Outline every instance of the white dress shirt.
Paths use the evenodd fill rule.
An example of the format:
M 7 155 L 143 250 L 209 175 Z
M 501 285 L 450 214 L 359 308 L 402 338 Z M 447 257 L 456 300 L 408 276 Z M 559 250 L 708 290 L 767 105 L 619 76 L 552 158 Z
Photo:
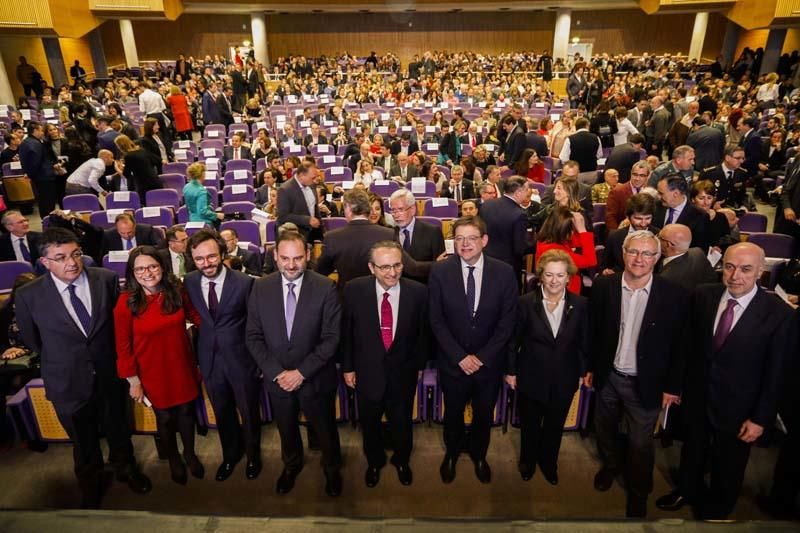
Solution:
M 380 325 L 382 314 L 381 315 L 384 293 L 389 293 L 389 300 L 392 310 L 392 339 L 394 339 L 396 331 L 398 318 L 400 291 L 400 283 L 387 290 L 382 287 L 376 280 L 376 293 L 377 301 L 378 321 Z
M 170 249 L 169 251 L 171 260 L 172 268 L 173 273 L 177 276 L 180 270 L 180 262 L 179 257 L 183 254 L 176 253 Z M 184 270 L 185 268 L 185 260 L 184 262 Z
M 738 302 L 734 309 L 733 320 L 731 326 L 731 330 L 733 329 L 755 296 L 758 290 L 758 286 L 754 286 L 750 292 L 739 298 L 735 298 L 726 290 L 724 291 L 719 303 L 714 324 L 714 333 L 715 333 L 720 320 L 729 299 L 734 299 Z
M 139 108 L 145 115 L 154 114 L 162 112 L 166 107 L 163 98 L 156 92 L 150 89 L 145 89 L 139 97 Z
M 552 312 L 549 310 L 546 296 L 543 288 L 541 288 L 543 300 L 542 304 L 549 323 L 552 330 L 553 338 L 557 336 L 560 326 L 562 320 L 565 303 L 565 298 L 566 290 L 562 291 L 562 294 L 556 307 Z
M 409 223 L 406 227 L 401 227 L 399 231 L 399 235 L 401 246 L 405 243 L 405 231 L 408 231 L 409 238 L 413 243 L 413 236 L 416 218 L 417 217 L 413 217 Z
M 202 277 L 201 282 L 201 288 L 204 300 L 205 300 L 206 306 L 208 306 L 209 285 L 210 281 L 216 283 L 214 288 L 217 298 L 217 303 L 220 304 L 225 278 L 226 278 L 227 268 L 223 267 L 217 277 L 211 279 L 205 276 Z
M 32 257 L 32 252 L 26 235 L 22 237 L 18 237 L 13 234 L 10 234 L 10 237 L 17 261 L 26 262 L 30 262 L 25 259 L 21 251 L 20 240 L 22 240 Z
M 299 303 L 300 292 L 302 285 L 304 275 L 299 276 L 296 280 L 292 281 L 288 281 L 282 274 L 281 278 L 283 293 L 283 297 L 284 311 L 285 313 L 287 299 L 289 292 L 288 284 L 293 282 L 294 286 L 294 291 L 296 303 Z M 295 311 L 298 309 L 295 307 Z M 295 315 L 295 319 L 298 317 Z
M 304 195 L 309 213 L 310 216 L 315 216 L 316 196 L 314 192 L 310 188 L 303 185 L 300 181 L 295 178 L 299 187 L 300 187 L 303 194 Z
M 105 174 L 106 168 L 105 162 L 99 158 L 93 158 L 86 161 L 77 168 L 67 179 L 67 183 L 93 189 L 98 193 L 102 193 L 104 190 L 99 184 L 99 179 Z
M 482 253 L 477 262 L 473 265 L 475 268 L 473 272 L 473 276 L 475 281 L 475 297 L 473 315 L 478 310 L 481 292 L 482 282 L 482 278 L 484 263 L 484 257 Z M 462 259 L 460 259 L 462 270 L 462 275 L 465 293 L 466 295 L 467 282 L 469 273 L 468 264 Z
M 87 336 L 87 332 L 84 329 L 72 304 L 68 284 L 60 280 L 55 276 L 51 274 L 51 277 L 62 299 L 64 305 L 68 313 L 78 328 Z M 92 303 L 88 278 L 85 272 L 82 272 L 78 279 L 72 283 L 76 288 L 75 292 L 77 297 L 81 300 L 90 316 L 92 315 Z
M 646 285 L 639 289 L 633 289 L 629 287 L 623 274 L 621 288 L 622 292 L 620 326 L 618 346 L 614 361 L 614 367 L 619 371 L 628 375 L 637 375 L 637 346 L 645 310 L 647 306 L 652 286 L 653 279 L 652 275 Z
M 614 141 L 614 145 L 617 146 L 628 142 L 629 135 L 638 134 L 639 132 L 630 120 L 627 117 L 622 120 L 617 120 L 618 132 L 613 135 Z
M 565 163 L 571 159 L 571 148 L 570 137 L 567 137 L 565 140 L 559 155 L 559 159 L 564 163 Z M 602 143 L 598 141 L 598 147 L 596 155 L 597 159 L 603 159 L 603 150 Z M 577 133 L 583 131 L 590 131 L 586 128 L 581 128 L 574 133 Z

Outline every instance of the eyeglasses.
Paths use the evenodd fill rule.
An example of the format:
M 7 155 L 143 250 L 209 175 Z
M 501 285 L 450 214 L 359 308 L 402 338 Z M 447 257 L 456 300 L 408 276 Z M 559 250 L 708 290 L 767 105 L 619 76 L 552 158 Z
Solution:
M 398 214 L 408 210 L 412 208 L 414 206 L 406 206 L 408 207 L 400 208 L 392 208 L 390 209 L 390 213 L 394 214 Z
M 634 257 L 638 257 L 640 256 L 646 259 L 651 259 L 657 256 L 658 252 L 645 251 L 633 249 L 629 249 L 625 248 L 624 251 L 627 255 Z
M 146 271 L 152 274 L 159 272 L 161 270 L 161 266 L 157 264 L 149 264 L 151 265 L 135 267 L 133 269 L 134 274 L 139 275 L 144 274 Z
M 455 243 L 460 245 L 465 243 L 474 244 L 478 242 L 482 237 L 473 235 L 471 236 L 463 236 L 455 237 L 454 240 Z
M 373 266 L 381 272 L 381 273 L 386 274 L 392 270 L 397 271 L 401 271 L 403 267 L 402 263 L 389 264 L 385 265 L 377 265 L 373 263 Z
M 45 257 L 47 260 L 61 264 L 65 264 L 67 260 L 71 258 L 72 260 L 77 261 L 82 257 L 83 253 L 81 250 L 75 250 L 72 254 L 66 255 L 60 255 L 53 257 Z
M 204 257 L 193 257 L 195 264 L 216 263 L 220 258 L 220 254 L 211 254 Z

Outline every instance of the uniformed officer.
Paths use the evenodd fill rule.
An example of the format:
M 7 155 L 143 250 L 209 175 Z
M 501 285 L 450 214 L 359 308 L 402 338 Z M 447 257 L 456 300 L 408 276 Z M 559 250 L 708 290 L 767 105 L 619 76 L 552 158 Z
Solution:
M 712 181 L 717 189 L 717 200 L 727 207 L 739 207 L 746 203 L 746 191 L 745 184 L 748 173 L 740 167 L 744 159 L 744 148 L 734 145 L 729 145 L 725 147 L 723 160 L 721 164 L 706 168 L 701 173 L 699 179 Z

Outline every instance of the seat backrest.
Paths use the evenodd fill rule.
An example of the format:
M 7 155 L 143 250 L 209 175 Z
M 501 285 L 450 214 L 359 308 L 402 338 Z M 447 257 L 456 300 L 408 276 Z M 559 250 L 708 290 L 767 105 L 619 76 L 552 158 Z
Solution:
M 155 207 L 151 206 L 142 208 L 136 210 L 135 217 L 137 223 L 143 223 L 155 226 L 164 226 L 169 227 L 173 225 L 174 221 L 174 215 L 172 210 L 168 207 Z
M 348 221 L 343 217 L 329 217 L 327 218 L 323 218 L 322 221 L 323 226 L 326 231 L 329 231 L 346 226 Z
M 771 233 L 755 232 L 749 235 L 748 241 L 761 247 L 767 257 L 782 258 L 791 258 L 794 251 L 795 244 L 793 236 Z
M 453 199 L 430 198 L 425 201 L 424 212 L 426 216 L 430 216 L 438 218 L 456 218 L 458 215 L 458 206 L 457 201 Z M 433 205 L 436 204 L 444 204 L 445 199 L 447 201 L 446 205 Z
M 252 210 L 256 208 L 255 204 L 253 202 L 243 201 L 233 201 L 231 202 L 223 203 L 221 209 L 224 214 L 229 214 L 239 213 L 243 215 L 245 220 L 251 220 L 252 216 Z
M 134 191 L 117 191 L 110 194 L 106 197 L 106 209 L 127 209 L 134 210 L 142 206 L 140 200 L 138 193 Z
M 90 212 L 97 211 L 102 209 L 98 197 L 93 194 L 77 194 L 73 195 L 68 195 L 63 198 L 63 209 L 67 210 L 83 212 Z
M 152 207 L 158 207 L 162 206 L 171 208 L 176 212 L 180 204 L 180 197 L 177 191 L 172 188 L 166 188 L 164 189 L 160 189 L 147 191 L 145 201 L 146 199 L 146 205 Z
M 249 185 L 237 184 L 233 185 L 225 186 L 222 191 L 223 199 L 223 205 L 229 202 L 241 202 L 239 201 L 252 202 L 255 200 L 255 192 L 253 187 Z
M 250 220 L 233 220 L 231 221 L 224 221 L 220 226 L 220 231 L 231 229 L 235 230 L 240 241 L 249 242 L 260 248 L 262 244 L 261 242 L 260 229 L 259 225 L 257 222 Z
M 230 160 L 225 164 L 225 168 L 226 172 L 229 171 L 240 170 L 244 170 L 252 172 L 253 167 L 251 161 L 247 159 L 241 159 L 237 160 Z
M 24 261 L 2 261 L 0 264 L 0 294 L 7 294 L 11 292 L 15 281 L 18 276 L 24 273 L 30 273 L 34 271 L 31 264 Z

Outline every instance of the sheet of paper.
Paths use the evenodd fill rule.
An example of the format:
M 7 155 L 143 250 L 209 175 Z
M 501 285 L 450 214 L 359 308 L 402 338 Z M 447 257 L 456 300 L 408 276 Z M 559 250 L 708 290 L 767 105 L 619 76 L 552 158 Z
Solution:
M 143 207 L 142 210 L 142 215 L 146 218 L 160 217 L 161 212 L 161 207 Z
M 331 146 L 326 144 L 321 144 L 317 145 L 317 152 L 320 153 L 329 153 L 331 149 Z
M 716 265 L 722 257 L 722 253 L 714 249 L 709 249 L 709 251 L 707 255 L 707 258 L 712 267 L 716 266 Z
M 424 194 L 426 191 L 426 187 L 425 183 L 426 179 L 423 177 L 413 177 L 411 185 L 411 190 L 413 194 Z
M 108 254 L 109 258 L 109 262 L 116 263 L 127 263 L 129 255 L 129 250 L 119 250 L 117 251 L 109 251 Z
M 239 194 L 243 194 L 247 193 L 247 185 L 243 185 L 239 184 L 240 185 L 232 185 L 232 193 L 237 195 Z
M 333 175 L 343 175 L 345 171 L 345 167 L 332 167 L 330 170 L 330 174 Z
M 184 227 L 187 229 L 202 229 L 205 227 L 205 223 L 202 221 L 192 221 L 185 223 Z
M 218 170 L 219 166 L 219 159 L 215 157 L 213 157 L 205 160 L 206 169 L 209 170 L 214 171 Z
M 445 248 L 445 252 L 450 255 L 452 255 L 455 253 L 454 248 L 454 240 L 452 239 L 446 239 L 444 240 Z
M 130 191 L 117 191 L 113 193 L 113 200 L 116 202 L 129 202 L 130 200 Z
M 353 189 L 355 185 L 355 181 L 343 181 L 342 184 L 342 189 L 347 190 Z
M 321 159 L 323 159 L 323 163 L 327 164 L 331 164 L 336 162 L 336 156 L 330 155 L 326 155 Z
M 218 138 L 221 136 L 221 132 L 217 130 L 210 130 L 207 132 L 207 137 L 212 138 Z
M 432 207 L 445 207 L 449 205 L 449 198 L 433 198 L 432 197 L 431 202 Z

